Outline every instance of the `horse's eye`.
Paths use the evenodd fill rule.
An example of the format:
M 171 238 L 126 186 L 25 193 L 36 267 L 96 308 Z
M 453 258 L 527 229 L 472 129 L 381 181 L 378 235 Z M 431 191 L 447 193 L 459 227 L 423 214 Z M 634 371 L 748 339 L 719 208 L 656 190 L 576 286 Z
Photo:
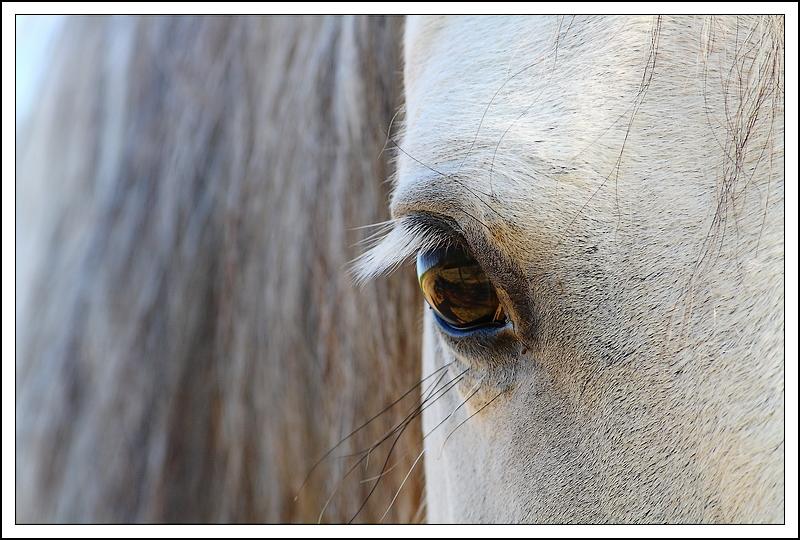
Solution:
M 427 302 L 444 322 L 458 330 L 467 330 L 487 326 L 503 326 L 507 321 L 493 285 L 478 263 L 470 255 L 466 250 L 457 247 L 448 248 L 417 254 L 417 270 L 419 282 L 424 296 Z

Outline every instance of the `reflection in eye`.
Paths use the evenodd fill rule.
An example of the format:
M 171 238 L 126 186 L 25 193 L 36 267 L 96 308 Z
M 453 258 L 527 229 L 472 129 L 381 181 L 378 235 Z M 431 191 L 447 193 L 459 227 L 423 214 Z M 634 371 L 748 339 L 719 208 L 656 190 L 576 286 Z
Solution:
M 478 263 L 470 255 L 467 251 L 459 247 L 451 247 L 424 253 L 419 253 L 417 259 L 417 270 L 420 286 L 427 302 L 446 323 L 458 329 L 472 329 L 485 326 L 500 326 L 506 324 L 506 318 L 493 285 Z

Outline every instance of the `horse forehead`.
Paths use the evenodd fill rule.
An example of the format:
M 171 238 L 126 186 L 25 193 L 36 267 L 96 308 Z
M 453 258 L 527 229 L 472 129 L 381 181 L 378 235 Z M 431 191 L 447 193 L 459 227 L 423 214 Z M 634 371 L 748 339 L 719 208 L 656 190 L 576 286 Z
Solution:
M 609 78 L 619 77 L 628 68 L 638 68 L 646 63 L 655 17 L 607 16 L 576 17 L 572 16 L 410 16 L 408 20 L 404 36 L 405 68 L 404 80 L 407 100 L 413 104 L 430 103 L 446 98 L 451 107 L 476 102 L 488 103 L 486 97 L 499 99 L 492 106 L 501 108 L 504 103 L 514 103 L 514 96 L 526 97 L 546 84 L 581 77 L 581 70 L 602 71 Z M 681 25 L 692 26 L 692 20 L 683 19 Z M 641 69 L 636 75 L 641 79 Z M 470 114 L 467 109 L 460 114 Z
M 559 16 L 493 17 L 409 17 L 405 33 L 406 130 L 399 158 L 398 193 L 421 186 L 411 184 L 434 184 L 445 175 L 460 173 L 464 182 L 478 182 L 490 168 L 495 175 L 510 167 L 541 171 L 559 167 L 559 161 L 595 137 L 625 111 L 642 80 L 654 17 L 563 17 Z M 491 189 L 502 188 L 502 178 Z
M 516 194 L 546 177 L 587 189 L 586 178 L 603 179 L 617 164 L 623 145 L 628 153 L 658 148 L 658 156 L 672 156 L 672 162 L 681 169 L 698 168 L 709 136 L 707 117 L 708 106 L 721 110 L 719 90 L 713 83 L 728 72 L 719 61 L 703 62 L 703 43 L 708 40 L 709 21 L 704 17 L 584 16 L 464 17 L 410 17 L 405 30 L 405 132 L 401 142 L 395 200 L 412 188 L 426 187 L 425 196 L 432 196 L 443 179 L 458 172 L 458 186 L 469 184 L 468 191 Z M 715 47 L 732 46 L 737 33 L 726 31 L 734 19 L 714 17 Z M 643 134 L 635 142 L 625 143 L 631 126 Z M 699 142 L 689 147 L 680 141 L 692 139 Z M 632 160 L 641 167 L 647 159 Z M 691 181 L 704 182 L 702 174 Z

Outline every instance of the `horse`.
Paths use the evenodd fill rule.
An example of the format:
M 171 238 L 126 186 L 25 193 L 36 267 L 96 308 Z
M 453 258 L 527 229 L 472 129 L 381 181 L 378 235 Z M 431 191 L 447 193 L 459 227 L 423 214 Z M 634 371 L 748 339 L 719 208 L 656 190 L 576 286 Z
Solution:
M 493 18 L 413 18 L 405 29 L 405 124 L 392 203 L 393 229 L 363 262 L 362 273 L 372 275 L 417 251 L 420 281 L 430 308 L 426 313 L 422 375 L 448 365 L 456 391 L 444 393 L 424 415 L 428 519 L 434 521 L 572 523 L 771 523 L 783 520 L 783 214 L 782 21 L 763 17 L 615 17 Z M 449 418 L 450 429 L 434 429 L 440 418 Z
M 17 129 L 17 173 L 16 485 L 18 522 L 776 523 L 784 518 L 784 326 L 783 17 L 774 16 L 144 17 L 66 17 L 29 117 Z

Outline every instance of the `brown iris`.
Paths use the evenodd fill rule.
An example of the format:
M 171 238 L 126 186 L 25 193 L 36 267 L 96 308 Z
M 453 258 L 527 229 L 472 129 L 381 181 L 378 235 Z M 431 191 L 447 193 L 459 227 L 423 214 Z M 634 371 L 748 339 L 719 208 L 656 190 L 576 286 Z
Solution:
M 477 262 L 467 251 L 459 247 L 447 248 L 419 254 L 417 258 L 417 270 L 419 282 L 425 299 L 443 321 L 456 329 L 465 330 L 485 326 L 499 326 L 505 324 L 506 319 L 494 287 L 488 277 Z

